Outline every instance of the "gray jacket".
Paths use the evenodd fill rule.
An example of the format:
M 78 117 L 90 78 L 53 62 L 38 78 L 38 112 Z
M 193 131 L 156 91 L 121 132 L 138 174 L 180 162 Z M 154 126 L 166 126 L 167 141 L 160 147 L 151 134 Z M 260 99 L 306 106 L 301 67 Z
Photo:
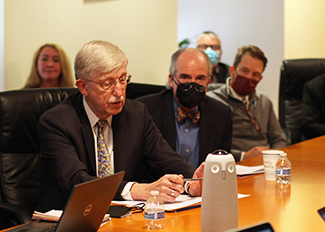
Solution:
M 257 146 L 269 146 L 273 149 L 279 149 L 288 145 L 283 135 L 282 130 L 274 112 L 271 100 L 265 95 L 255 91 L 249 95 L 249 110 L 256 123 L 261 130 L 258 132 L 246 111 L 245 104 L 241 101 L 233 97 L 232 93 L 229 86 L 229 80 L 226 84 L 215 90 L 208 91 L 207 95 L 220 101 L 223 102 L 231 107 L 233 111 L 233 130 L 232 147 L 231 152 L 239 162 L 242 153 L 247 151 Z

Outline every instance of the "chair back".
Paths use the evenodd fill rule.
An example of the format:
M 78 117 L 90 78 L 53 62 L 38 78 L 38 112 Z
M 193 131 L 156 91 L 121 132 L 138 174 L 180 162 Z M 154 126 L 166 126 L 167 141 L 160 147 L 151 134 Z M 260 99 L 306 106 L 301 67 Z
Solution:
M 37 201 L 40 188 L 40 183 L 41 171 L 39 157 L 38 122 L 40 116 L 46 111 L 64 100 L 70 94 L 78 91 L 78 88 L 60 88 L 40 89 L 30 89 L 16 90 L 0 92 L 0 181 L 0 198 L 1 202 L 6 202 L 25 207 L 32 211 Z
M 280 124 L 284 132 L 287 136 L 288 143 L 293 144 L 304 140 L 302 129 L 301 121 L 302 115 L 302 97 L 304 84 L 310 80 L 320 75 L 325 73 L 325 59 L 293 59 L 291 60 L 284 60 L 281 69 L 280 76 L 279 99 L 279 118 Z
M 15 90 L 0 92 L 0 229 L 1 229 L 27 222 L 31 217 L 31 215 L 37 203 L 39 196 L 41 181 L 41 167 L 39 157 L 40 150 L 38 136 L 38 125 L 39 117 L 46 111 L 60 103 L 71 94 L 80 91 L 76 88 L 37 88 L 35 89 L 29 89 Z M 163 90 L 166 86 L 153 85 L 130 83 L 127 88 L 126 98 L 134 98 Z
M 157 93 L 165 89 L 166 87 L 162 85 L 140 84 L 142 83 L 129 83 L 126 90 L 126 98 L 133 99 L 150 94 Z

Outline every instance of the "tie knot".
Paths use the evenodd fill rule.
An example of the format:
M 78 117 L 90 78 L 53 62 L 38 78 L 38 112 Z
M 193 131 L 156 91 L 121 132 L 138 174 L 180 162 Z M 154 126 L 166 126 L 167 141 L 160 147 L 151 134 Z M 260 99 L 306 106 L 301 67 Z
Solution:
M 179 122 L 183 121 L 185 118 L 189 118 L 193 123 L 193 124 L 197 124 L 200 118 L 200 111 L 196 111 L 191 113 L 185 111 L 180 107 L 179 106 L 177 110 L 178 114 L 177 118 Z
M 104 126 L 107 122 L 107 120 L 105 120 L 99 119 L 98 122 L 97 122 L 99 127 L 104 127 Z

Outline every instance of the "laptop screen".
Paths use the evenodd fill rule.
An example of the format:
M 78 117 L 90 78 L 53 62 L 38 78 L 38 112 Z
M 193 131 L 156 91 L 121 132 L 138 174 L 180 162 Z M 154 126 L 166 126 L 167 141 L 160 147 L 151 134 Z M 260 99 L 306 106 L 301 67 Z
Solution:
M 320 209 L 319 208 L 318 212 L 320 216 L 321 216 L 324 221 L 325 221 L 325 207 L 324 207 Z
M 234 229 L 225 232 L 274 232 L 274 231 L 270 223 L 266 222 L 262 222 L 257 224 L 245 227 L 244 228 Z

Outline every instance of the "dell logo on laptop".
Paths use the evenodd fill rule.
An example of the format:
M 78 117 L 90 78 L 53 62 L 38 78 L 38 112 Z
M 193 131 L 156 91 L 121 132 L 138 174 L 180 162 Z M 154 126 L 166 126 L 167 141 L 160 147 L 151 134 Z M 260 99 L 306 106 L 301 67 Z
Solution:
M 87 216 L 90 212 L 92 208 L 92 204 L 89 204 L 86 208 L 83 213 L 84 216 Z

